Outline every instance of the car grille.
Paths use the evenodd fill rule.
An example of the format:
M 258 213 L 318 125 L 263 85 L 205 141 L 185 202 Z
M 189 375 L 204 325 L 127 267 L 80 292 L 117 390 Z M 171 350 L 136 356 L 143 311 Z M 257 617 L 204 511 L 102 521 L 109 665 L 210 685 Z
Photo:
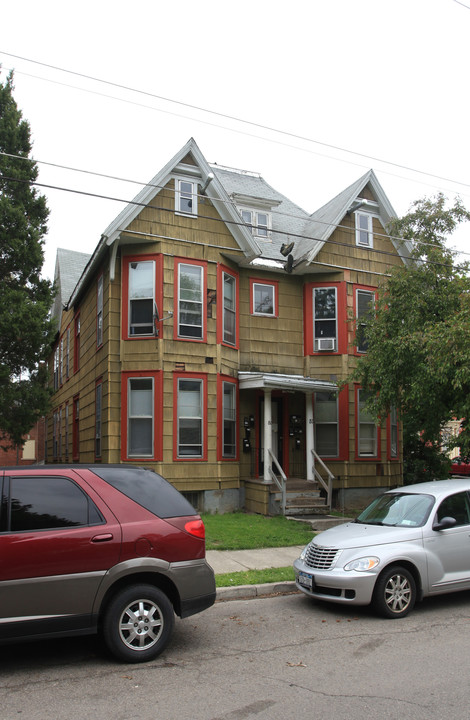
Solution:
M 339 549 L 323 547 L 316 545 L 312 543 L 308 548 L 304 561 L 307 566 L 316 569 L 328 570 L 333 566 L 341 551 Z

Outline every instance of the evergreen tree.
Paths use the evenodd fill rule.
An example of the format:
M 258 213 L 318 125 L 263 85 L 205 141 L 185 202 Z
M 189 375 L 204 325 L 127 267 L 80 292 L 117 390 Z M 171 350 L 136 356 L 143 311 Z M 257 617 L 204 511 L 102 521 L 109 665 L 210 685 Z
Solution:
M 9 73 L 5 83 L 0 82 L 0 441 L 3 447 L 22 444 L 24 436 L 47 410 L 49 394 L 46 385 L 47 372 L 44 363 L 50 350 L 53 329 L 49 314 L 54 294 L 52 284 L 40 276 L 44 258 L 43 244 L 47 228 L 48 210 L 45 199 L 33 186 L 38 174 L 37 164 L 29 158 L 31 150 L 30 125 L 23 118 L 13 97 L 13 74 Z
M 470 214 L 457 199 L 452 207 L 447 207 L 445 197 L 441 194 L 436 197 L 415 202 L 408 214 L 394 223 L 391 233 L 408 241 L 412 248 L 411 259 L 407 265 L 392 270 L 391 275 L 379 290 L 378 302 L 361 331 L 367 337 L 368 353 L 358 361 L 357 367 L 350 379 L 360 383 L 370 392 L 368 406 L 378 422 L 387 415 L 391 406 L 396 407 L 403 424 L 404 473 L 406 483 L 445 476 L 451 464 L 441 451 L 441 432 L 446 423 L 453 419 L 461 420 L 461 433 L 456 441 L 466 455 L 470 447 L 470 280 L 468 263 L 456 263 L 455 253 L 447 247 L 448 237 L 459 224 L 470 220 Z

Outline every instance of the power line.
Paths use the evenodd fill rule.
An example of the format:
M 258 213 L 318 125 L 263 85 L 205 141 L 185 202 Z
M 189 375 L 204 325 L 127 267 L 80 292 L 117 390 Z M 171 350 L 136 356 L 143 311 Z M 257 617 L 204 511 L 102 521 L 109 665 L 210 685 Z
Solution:
M 338 146 L 320 141 L 301 135 L 234 116 L 163 96 L 153 93 L 75 71 L 10 53 L 0 49 L 0 53 L 13 58 L 85 79 L 89 80 L 130 92 L 135 93 L 194 110 L 259 129 L 331 149 L 400 169 L 435 179 L 440 181 L 449 182 L 465 187 L 470 188 L 470 184 L 410 167 Z M 162 112 L 168 111 L 158 110 Z
M 147 183 L 127 178 L 86 170 L 21 156 L 16 155 L 0 151 L 0 156 L 10 157 L 10 158 L 42 164 L 52 167 L 85 174 L 126 183 L 153 188 L 157 190 L 163 190 L 165 186 L 151 183 Z M 308 223 L 312 222 L 329 227 L 331 226 L 331 222 L 327 222 L 310 216 L 301 216 L 277 210 L 272 210 L 270 214 L 297 220 Z M 393 234 L 373 232 L 376 237 L 403 242 L 403 238 L 399 236 L 391 235 Z M 90 194 L 94 197 L 122 202 L 132 204 L 134 201 L 121 200 L 97 194 Z M 52 189 L 62 190 L 79 194 L 89 194 L 88 193 L 57 186 L 48 186 Z M 428 247 L 439 247 L 438 245 L 423 241 L 415 240 L 416 244 Z M 335 228 L 344 230 L 353 233 L 355 229 L 345 225 L 337 224 Z M 236 206 L 232 200 L 226 200 L 219 198 L 217 202 L 232 206 Z M 294 235 L 285 231 L 274 231 L 287 236 Z M 319 241 L 319 239 L 298 235 L 297 237 Z M 470 252 L 458 251 L 462 255 L 470 255 Z M 204 195 L 197 193 L 193 193 L 199 198 L 205 197 Z M 242 225 L 245 223 L 241 222 L 238 224 Z M 43 187 L 49 187 L 44 184 Z
M 105 195 L 37 182 L 3 176 L 0 176 L 0 182 L 4 181 L 31 185 L 32 186 L 61 191 L 82 195 L 88 197 L 123 203 L 149 209 L 161 211 L 165 213 L 174 213 L 172 209 L 133 200 L 129 201 L 124 199 Z M 317 242 L 323 242 L 318 238 L 280 230 L 275 230 L 276 234 L 290 238 L 298 238 L 302 240 L 311 240 Z M 229 225 L 246 227 L 246 223 L 242 221 L 226 220 L 198 214 L 198 218 L 219 222 Z M 391 252 L 374 248 L 369 248 L 368 252 L 379 255 L 390 256 L 396 258 L 396 253 Z M 329 238 L 328 244 L 347 248 L 351 248 L 350 244 Z M 425 264 L 440 266 L 449 268 L 454 267 L 450 264 L 426 260 Z M 350 227 L 337 225 L 335 228 L 340 228 L 352 233 L 356 230 Z M 361 269 L 361 272 L 367 273 L 367 269 Z M 403 243 L 403 238 L 394 238 L 399 240 Z M 390 238 L 390 236 L 384 235 L 384 237 Z
M 0 151 L 0 156 L 4 156 L 25 161 L 33 161 L 39 164 L 43 164 L 51 167 L 113 180 L 130 184 L 154 188 L 161 191 L 165 186 L 147 183 L 131 179 L 63 165 L 40 160 L 27 158 L 20 156 L 7 153 Z M 272 210 L 271 213 L 280 217 L 285 217 L 306 222 L 314 222 L 321 225 L 331 226 L 331 223 L 309 216 L 301 216 L 277 210 Z M 386 233 L 373 232 L 376 237 L 403 242 L 403 238 Z M 416 244 L 429 247 L 439 247 L 438 245 L 424 241 L 416 240 Z M 335 227 L 352 233 L 355 229 L 338 223 Z M 219 197 L 218 202 L 237 207 L 232 200 L 225 200 Z M 50 186 L 52 188 L 80 194 L 80 191 L 72 190 L 55 186 Z M 459 255 L 470 255 L 470 252 L 459 251 Z M 120 200 L 118 201 L 132 204 L 132 201 Z M 195 193 L 199 199 L 206 196 Z M 287 232 L 275 231 L 281 234 L 290 235 Z M 113 199 L 106 196 L 101 196 L 104 199 Z M 100 195 L 92 195 L 99 198 Z M 316 239 L 314 238 L 305 238 L 308 239 Z

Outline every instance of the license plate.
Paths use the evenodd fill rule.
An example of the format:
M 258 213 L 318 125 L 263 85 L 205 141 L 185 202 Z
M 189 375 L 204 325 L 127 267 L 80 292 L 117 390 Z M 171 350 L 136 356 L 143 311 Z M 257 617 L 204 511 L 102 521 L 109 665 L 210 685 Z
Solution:
M 299 572 L 297 580 L 298 580 L 298 583 L 307 588 L 311 590 L 313 590 L 314 586 L 314 580 L 313 576 L 307 573 L 301 572 Z

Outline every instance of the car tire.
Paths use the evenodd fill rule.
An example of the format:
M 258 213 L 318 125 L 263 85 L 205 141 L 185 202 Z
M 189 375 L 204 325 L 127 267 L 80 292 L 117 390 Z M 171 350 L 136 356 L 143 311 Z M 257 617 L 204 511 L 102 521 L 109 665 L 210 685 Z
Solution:
M 105 612 L 102 625 L 104 640 L 109 651 L 118 659 L 125 662 L 136 663 L 149 661 L 158 656 L 168 644 L 174 627 L 174 613 L 173 608 L 167 596 L 157 588 L 151 585 L 140 584 L 128 587 L 116 594 L 112 599 Z
M 389 618 L 399 618 L 404 617 L 413 609 L 416 599 L 416 584 L 413 575 L 406 569 L 400 566 L 392 566 L 384 571 L 379 577 L 376 584 L 374 592 L 373 603 L 378 613 L 384 617 Z

